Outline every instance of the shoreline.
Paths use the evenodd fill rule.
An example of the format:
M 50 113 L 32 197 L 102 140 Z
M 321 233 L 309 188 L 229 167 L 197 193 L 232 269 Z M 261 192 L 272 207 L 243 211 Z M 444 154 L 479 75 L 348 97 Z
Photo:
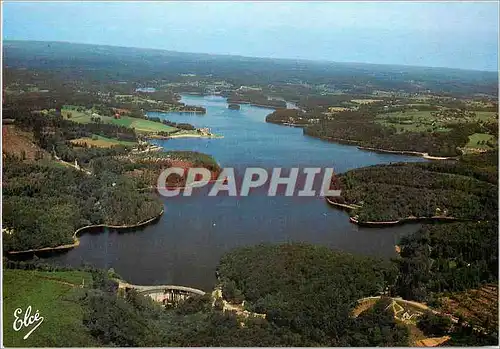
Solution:
M 309 125 L 305 124 L 302 124 L 286 123 L 271 121 L 266 120 L 266 123 L 274 124 L 279 125 L 286 126 L 290 127 L 303 128 Z
M 156 112 L 168 114 L 169 113 L 183 113 L 202 114 L 206 114 L 206 111 L 202 111 L 198 110 L 197 111 L 183 110 L 176 110 L 178 111 L 172 110 L 153 109 L 149 110 L 146 111 L 148 112 Z
M 358 149 L 376 152 L 387 153 L 391 153 L 405 155 L 410 155 L 424 157 L 422 158 L 433 160 L 455 160 L 459 157 L 456 156 L 454 157 L 441 157 L 428 155 L 430 154 L 426 152 L 406 151 L 401 151 L 382 149 L 369 147 L 361 146 L 357 146 Z
M 85 230 L 90 229 L 96 228 L 121 229 L 127 229 L 136 228 L 147 225 L 153 222 L 161 217 L 164 213 L 164 207 L 160 213 L 156 216 L 147 220 L 135 224 L 115 226 L 104 224 L 91 225 L 82 227 L 75 230 L 72 237 L 74 241 L 74 244 L 69 244 L 61 245 L 53 247 L 48 247 L 18 251 L 9 251 L 5 254 L 12 255 L 18 255 L 23 254 L 40 252 L 59 251 L 69 250 L 79 246 L 81 241 L 78 238 L 79 233 Z
M 375 227 L 400 225 L 408 223 L 416 223 L 428 221 L 429 222 L 447 222 L 468 221 L 472 221 L 472 220 L 456 218 L 454 217 L 439 216 L 423 217 L 411 217 L 401 218 L 396 220 L 390 221 L 361 221 L 349 215 L 349 221 L 352 223 L 360 226 Z M 347 210 L 352 210 L 358 208 L 352 205 L 337 203 L 332 201 L 327 197 L 326 199 L 327 203 L 340 209 Z
M 403 218 L 393 221 L 360 221 L 353 217 L 349 217 L 350 223 L 356 224 L 360 226 L 375 227 L 400 225 L 409 223 L 432 222 L 444 222 L 448 223 L 462 221 L 472 221 L 472 220 L 456 218 L 455 217 L 435 216 L 429 217 L 411 217 Z
M 229 104 L 243 104 L 250 105 L 256 107 L 266 108 L 271 109 L 286 109 L 286 107 L 281 107 L 266 105 L 260 104 L 256 104 L 251 102 L 245 101 L 229 101 L 226 97 L 226 102 Z
M 460 156 L 446 157 L 433 156 L 426 152 L 420 152 L 408 150 L 392 150 L 363 146 L 359 145 L 359 141 L 343 139 L 328 137 L 320 137 L 311 135 L 304 133 L 304 135 L 319 139 L 341 144 L 357 146 L 358 149 L 363 150 L 381 153 L 390 153 L 394 154 L 403 155 L 418 156 L 430 160 L 457 160 Z M 286 125 L 283 123 L 277 123 L 275 124 Z
M 187 134 L 174 135 L 176 134 L 170 136 L 150 135 L 146 137 L 149 139 L 166 139 L 185 138 L 204 138 L 217 139 L 224 138 L 224 136 L 220 135 L 207 135 Z
M 357 208 L 353 206 L 352 205 L 339 203 L 331 201 L 328 197 L 326 197 L 326 201 L 331 205 L 336 206 L 343 209 L 351 210 Z

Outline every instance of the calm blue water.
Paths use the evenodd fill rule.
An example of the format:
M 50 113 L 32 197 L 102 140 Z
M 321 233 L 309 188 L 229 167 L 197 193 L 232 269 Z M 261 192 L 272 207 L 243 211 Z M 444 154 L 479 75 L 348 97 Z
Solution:
M 69 252 L 52 258 L 61 263 L 79 265 L 84 262 L 105 268 L 112 267 L 129 282 L 140 284 L 174 284 L 190 286 L 208 290 L 213 285 L 215 268 L 222 254 L 238 246 L 252 245 L 264 242 L 300 241 L 324 245 L 349 252 L 389 257 L 394 255 L 394 246 L 402 236 L 416 230 L 419 226 L 413 225 L 381 229 L 361 228 L 348 222 L 348 214 L 329 207 L 321 197 L 308 198 L 255 195 L 244 197 L 231 197 L 225 196 L 207 197 L 204 188 L 191 197 L 165 198 L 165 214 L 156 225 L 149 226 L 140 231 L 121 233 L 110 231 L 99 234 L 87 234 L 81 237 L 81 246 Z M 222 166 L 233 167 L 238 171 L 250 166 L 271 167 L 332 167 L 338 173 L 351 169 L 375 164 L 405 161 L 422 161 L 421 158 L 369 152 L 360 150 L 353 146 L 340 145 L 304 136 L 301 129 L 266 123 L 264 118 L 273 110 L 241 104 L 241 110 L 228 110 L 225 98 L 217 97 L 183 96 L 182 102 L 191 105 L 199 105 L 207 108 L 206 115 L 173 113 L 149 113 L 176 122 L 187 122 L 199 127 L 210 127 L 214 133 L 223 135 L 224 139 L 175 139 L 154 141 L 168 150 L 195 150 L 213 155 Z

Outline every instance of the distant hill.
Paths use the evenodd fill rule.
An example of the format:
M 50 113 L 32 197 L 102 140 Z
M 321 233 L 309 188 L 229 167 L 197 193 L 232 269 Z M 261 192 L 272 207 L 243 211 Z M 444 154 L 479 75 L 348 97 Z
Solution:
M 23 41 L 3 41 L 4 68 L 46 69 L 55 70 L 77 77 L 90 74 L 93 78 L 108 79 L 137 79 L 176 78 L 181 74 L 192 74 L 196 76 L 226 79 L 240 84 L 277 84 L 290 82 L 316 84 L 334 84 L 340 88 L 358 85 L 368 85 L 374 88 L 389 90 L 404 90 L 408 92 L 424 88 L 437 92 L 448 92 L 468 94 L 479 93 L 493 95 L 498 95 L 498 74 L 494 72 L 470 71 L 454 69 L 382 65 L 355 63 L 341 63 L 262 58 L 194 53 L 186 53 L 162 50 L 68 43 L 63 42 Z

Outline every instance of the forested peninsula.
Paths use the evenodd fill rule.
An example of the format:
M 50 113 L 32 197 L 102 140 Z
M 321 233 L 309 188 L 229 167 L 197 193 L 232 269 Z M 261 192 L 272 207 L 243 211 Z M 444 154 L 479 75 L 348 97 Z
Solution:
M 496 172 L 498 161 L 498 151 L 494 151 L 478 155 L 469 155 L 455 162 L 399 163 L 388 165 L 378 165 L 352 170 L 339 175 L 334 180 L 333 186 L 341 190 L 341 196 L 325 198 L 334 206 L 348 209 L 353 220 L 358 223 L 389 224 L 402 220 L 433 219 L 437 220 L 488 221 L 496 220 L 498 212 L 498 183 Z

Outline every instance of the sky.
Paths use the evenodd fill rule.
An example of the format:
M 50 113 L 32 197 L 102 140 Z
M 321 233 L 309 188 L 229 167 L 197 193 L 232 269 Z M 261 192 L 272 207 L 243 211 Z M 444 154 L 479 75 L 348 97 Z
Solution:
M 499 6 L 497 1 L 483 2 L 335 2 L 276 2 L 268 1 L 240 2 L 216 1 L 170 2 L 35 2 L 3 1 L 3 40 L 31 40 L 54 41 L 163 49 L 175 51 L 241 55 L 245 56 L 386 64 L 394 64 L 498 71 Z

